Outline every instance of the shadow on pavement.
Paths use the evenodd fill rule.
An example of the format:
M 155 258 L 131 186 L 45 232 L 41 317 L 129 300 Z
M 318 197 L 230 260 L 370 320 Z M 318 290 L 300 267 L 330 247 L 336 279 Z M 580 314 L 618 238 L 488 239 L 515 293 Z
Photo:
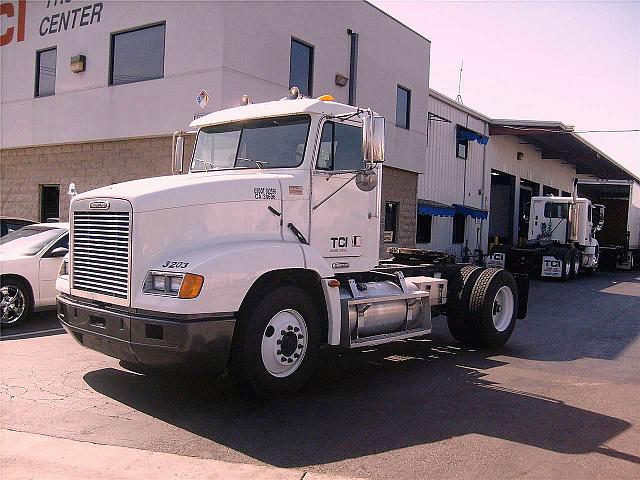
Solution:
M 34 313 L 27 319 L 24 324 L 17 327 L 3 327 L 0 331 L 0 341 L 15 341 L 23 339 L 35 338 L 61 334 L 65 333 L 57 319 L 55 310 L 48 310 Z
M 580 454 L 595 452 L 640 464 L 637 456 L 601 447 L 608 441 L 630 427 L 626 421 L 574 407 L 555 400 L 508 389 L 485 379 L 482 371 L 505 364 L 489 358 L 489 353 L 456 347 L 440 335 L 434 339 L 417 339 L 359 352 L 324 352 L 315 375 L 304 391 L 296 396 L 262 404 L 243 397 L 233 391 L 226 381 L 170 376 L 146 376 L 109 368 L 86 373 L 84 380 L 95 390 L 140 411 L 271 465 L 282 467 L 299 467 L 327 463 L 409 447 L 475 433 L 561 453 Z
M 528 317 L 519 321 L 512 337 L 500 354 L 529 360 L 550 361 L 567 361 L 585 358 L 591 358 L 613 360 L 636 340 L 640 333 L 640 284 L 638 272 L 624 272 L 614 273 L 598 272 L 594 277 L 581 277 L 571 282 L 557 282 L 546 280 L 533 280 L 530 285 Z

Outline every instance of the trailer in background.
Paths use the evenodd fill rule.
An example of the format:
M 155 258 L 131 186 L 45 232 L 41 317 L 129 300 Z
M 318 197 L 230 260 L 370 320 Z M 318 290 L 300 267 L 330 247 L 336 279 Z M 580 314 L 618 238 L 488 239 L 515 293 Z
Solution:
M 611 270 L 620 269 L 631 269 L 640 266 L 640 182 L 632 180 L 591 180 L 581 179 L 578 183 L 578 195 L 588 198 L 595 204 L 601 204 L 605 206 L 605 221 L 602 229 L 598 234 L 600 249 L 599 268 Z

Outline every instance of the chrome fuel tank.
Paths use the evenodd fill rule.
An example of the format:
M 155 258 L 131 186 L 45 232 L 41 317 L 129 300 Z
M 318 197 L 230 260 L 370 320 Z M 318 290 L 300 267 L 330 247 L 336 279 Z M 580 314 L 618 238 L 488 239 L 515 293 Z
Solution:
M 431 327 L 428 293 L 420 291 L 411 283 L 407 282 L 404 289 L 392 281 L 356 283 L 350 280 L 349 286 L 341 288 L 341 294 L 343 318 L 343 337 L 348 336 L 352 344 L 371 337 L 410 331 Z

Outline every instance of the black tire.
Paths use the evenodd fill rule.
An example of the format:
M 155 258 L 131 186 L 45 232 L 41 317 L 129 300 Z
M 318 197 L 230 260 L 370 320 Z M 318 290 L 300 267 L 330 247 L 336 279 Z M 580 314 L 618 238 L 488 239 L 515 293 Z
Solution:
M 469 302 L 474 282 L 484 269 L 476 266 L 466 266 L 456 272 L 447 278 L 448 282 L 447 305 L 447 320 L 448 328 L 452 336 L 461 343 L 472 344 L 475 336 L 475 327 L 470 319 L 469 310 Z
M 321 338 L 320 320 L 317 309 L 311 297 L 303 290 L 294 286 L 285 285 L 251 302 L 240 313 L 233 338 L 229 370 L 231 378 L 235 386 L 243 390 L 249 390 L 261 398 L 273 398 L 293 393 L 303 387 L 311 374 L 317 360 Z M 286 376 L 276 377 L 266 367 L 261 352 L 263 337 L 280 336 L 279 332 L 268 334 L 267 327 L 272 319 L 282 311 L 292 311 L 300 315 L 306 326 L 307 335 L 304 352 L 295 370 Z
M 504 345 L 511 336 L 516 324 L 518 305 L 518 290 L 517 285 L 513 277 L 508 271 L 500 269 L 485 269 L 478 277 L 473 286 L 469 306 L 471 319 L 475 327 L 474 344 L 483 347 L 495 349 Z M 510 319 L 507 314 L 508 325 L 503 329 L 496 328 L 493 317 L 496 306 L 497 295 L 503 286 L 511 290 L 512 302 L 512 309 Z
M 571 248 L 569 252 L 569 260 L 571 264 L 570 269 L 570 275 L 569 275 L 571 279 L 577 279 L 580 269 L 580 253 L 576 248 Z
M 0 328 L 13 328 L 23 324 L 32 314 L 34 306 L 33 296 L 30 288 L 26 283 L 18 279 L 12 278 L 4 278 L 0 280 L 0 299 L 2 303 L 2 307 L 0 307 Z M 21 314 L 17 315 L 12 315 L 12 309 L 15 313 L 15 309 L 10 308 L 7 310 L 8 305 L 4 305 L 6 301 L 15 296 L 13 306 L 18 308 Z M 8 317 L 5 319 L 5 314 Z
M 567 281 L 572 278 L 571 275 L 571 268 L 572 270 L 570 251 L 566 249 L 562 249 L 558 251 L 558 255 L 562 263 L 562 271 L 560 279 L 563 281 Z

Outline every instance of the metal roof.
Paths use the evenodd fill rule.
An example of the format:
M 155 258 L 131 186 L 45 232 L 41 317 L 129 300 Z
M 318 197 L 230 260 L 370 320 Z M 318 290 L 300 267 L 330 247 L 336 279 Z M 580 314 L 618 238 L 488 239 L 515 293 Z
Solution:
M 490 122 L 489 135 L 506 135 L 517 136 L 529 143 L 540 147 L 542 159 L 556 159 L 569 164 L 575 165 L 577 174 L 593 175 L 603 179 L 640 180 L 637 176 L 586 140 L 581 136 L 573 131 L 573 127 L 557 121 L 514 120 L 510 119 L 495 119 Z

